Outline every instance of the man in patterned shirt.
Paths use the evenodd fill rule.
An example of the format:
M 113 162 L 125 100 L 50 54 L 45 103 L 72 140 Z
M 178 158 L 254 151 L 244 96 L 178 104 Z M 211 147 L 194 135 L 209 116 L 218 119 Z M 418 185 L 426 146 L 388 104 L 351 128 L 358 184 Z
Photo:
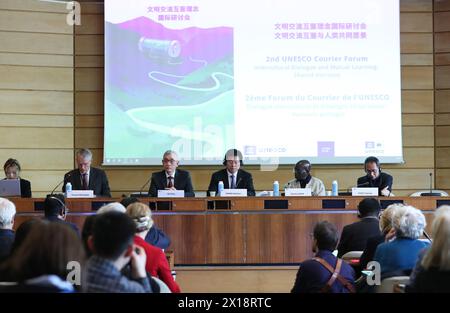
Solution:
M 300 160 L 295 166 L 294 171 L 295 175 L 295 179 L 288 182 L 284 187 L 284 189 L 293 188 L 311 188 L 311 192 L 312 196 L 325 196 L 326 194 L 325 187 L 322 181 L 315 177 L 311 176 L 310 172 L 311 170 L 311 163 L 307 160 Z
M 99 292 L 136 293 L 153 292 L 145 270 L 146 260 L 145 250 L 133 244 L 136 226 L 130 217 L 123 213 L 117 212 L 107 212 L 96 216 L 93 228 L 93 235 L 88 240 L 88 244 L 91 250 L 94 254 L 87 263 L 87 277 L 86 281 L 87 285 L 86 292 Z M 131 280 L 123 275 L 121 271 L 129 262 L 131 266 Z

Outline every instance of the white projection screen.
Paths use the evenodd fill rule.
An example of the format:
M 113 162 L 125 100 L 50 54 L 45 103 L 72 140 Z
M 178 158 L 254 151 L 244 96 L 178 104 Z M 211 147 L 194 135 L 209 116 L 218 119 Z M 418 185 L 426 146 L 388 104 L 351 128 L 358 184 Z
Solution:
M 160 165 L 163 152 L 170 149 L 177 151 L 185 164 L 197 165 L 218 164 L 228 148 L 241 149 L 248 164 L 292 164 L 305 157 L 314 163 L 331 164 L 361 163 L 368 155 L 375 155 L 384 163 L 402 163 L 399 9 L 399 0 L 190 0 L 105 0 L 105 100 L 104 165 Z

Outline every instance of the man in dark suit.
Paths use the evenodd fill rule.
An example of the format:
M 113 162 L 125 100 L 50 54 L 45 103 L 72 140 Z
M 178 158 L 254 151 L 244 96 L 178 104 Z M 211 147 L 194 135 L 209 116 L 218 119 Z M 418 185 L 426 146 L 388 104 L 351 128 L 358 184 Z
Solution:
M 218 194 L 218 183 L 222 180 L 225 189 L 247 189 L 247 196 L 255 196 L 255 188 L 254 190 L 252 175 L 248 172 L 239 168 L 243 165 L 243 160 L 242 154 L 239 150 L 235 149 L 229 149 L 225 155 L 224 159 L 223 164 L 226 168 L 217 172 L 213 173 L 210 182 L 208 189 L 208 196 L 212 190 Z
M 190 174 L 188 171 L 181 170 L 177 168 L 179 164 L 179 159 L 178 154 L 174 151 L 168 149 L 163 156 L 162 163 L 164 170 L 152 174 L 151 182 L 149 192 L 149 196 L 153 197 L 157 197 L 158 193 L 158 190 L 184 190 L 186 197 L 193 197 L 195 196 Z
M 98 197 L 111 197 L 110 189 L 108 181 L 106 174 L 103 170 L 97 168 L 91 167 L 92 157 L 92 152 L 88 149 L 79 149 L 76 154 L 76 161 L 79 169 L 75 169 L 65 174 L 64 178 L 64 182 L 63 186 L 62 191 L 65 192 L 65 187 L 67 182 L 71 182 L 73 190 L 93 190 L 94 194 Z
M 346 253 L 350 251 L 363 251 L 366 247 L 368 239 L 377 236 L 381 234 L 378 217 L 381 209 L 380 204 L 376 198 L 364 198 L 358 205 L 358 216 L 361 220 L 346 226 L 343 229 L 340 241 L 338 247 L 338 257 L 342 257 Z
M 381 167 L 378 158 L 372 156 L 365 159 L 364 165 L 366 176 L 358 178 L 357 183 L 357 187 L 375 187 L 379 188 L 379 196 L 390 196 L 392 191 L 393 177 L 390 175 L 381 171 Z

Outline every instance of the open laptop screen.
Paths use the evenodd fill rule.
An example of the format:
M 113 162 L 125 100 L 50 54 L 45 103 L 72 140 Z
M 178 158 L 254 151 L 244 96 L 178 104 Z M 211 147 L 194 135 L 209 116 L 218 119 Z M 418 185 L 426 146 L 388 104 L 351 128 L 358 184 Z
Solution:
M 21 196 L 20 180 L 16 179 L 2 179 L 4 180 L 0 180 L 0 195 L 1 197 L 14 196 Z

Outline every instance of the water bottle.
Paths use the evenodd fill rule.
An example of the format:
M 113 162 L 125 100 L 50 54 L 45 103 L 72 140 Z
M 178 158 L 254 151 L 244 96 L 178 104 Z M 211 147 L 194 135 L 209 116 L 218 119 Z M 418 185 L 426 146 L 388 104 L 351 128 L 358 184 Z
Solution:
M 224 185 L 223 181 L 219 181 L 218 186 L 218 196 L 222 196 L 221 195 L 224 189 Z
M 332 183 L 332 196 L 338 196 L 338 183 L 335 179 Z
M 273 186 L 273 196 L 277 196 L 281 195 L 279 193 L 279 183 L 278 181 L 274 181 Z
M 66 195 L 69 194 L 67 193 L 72 191 L 72 184 L 69 182 L 67 182 L 65 186 Z

